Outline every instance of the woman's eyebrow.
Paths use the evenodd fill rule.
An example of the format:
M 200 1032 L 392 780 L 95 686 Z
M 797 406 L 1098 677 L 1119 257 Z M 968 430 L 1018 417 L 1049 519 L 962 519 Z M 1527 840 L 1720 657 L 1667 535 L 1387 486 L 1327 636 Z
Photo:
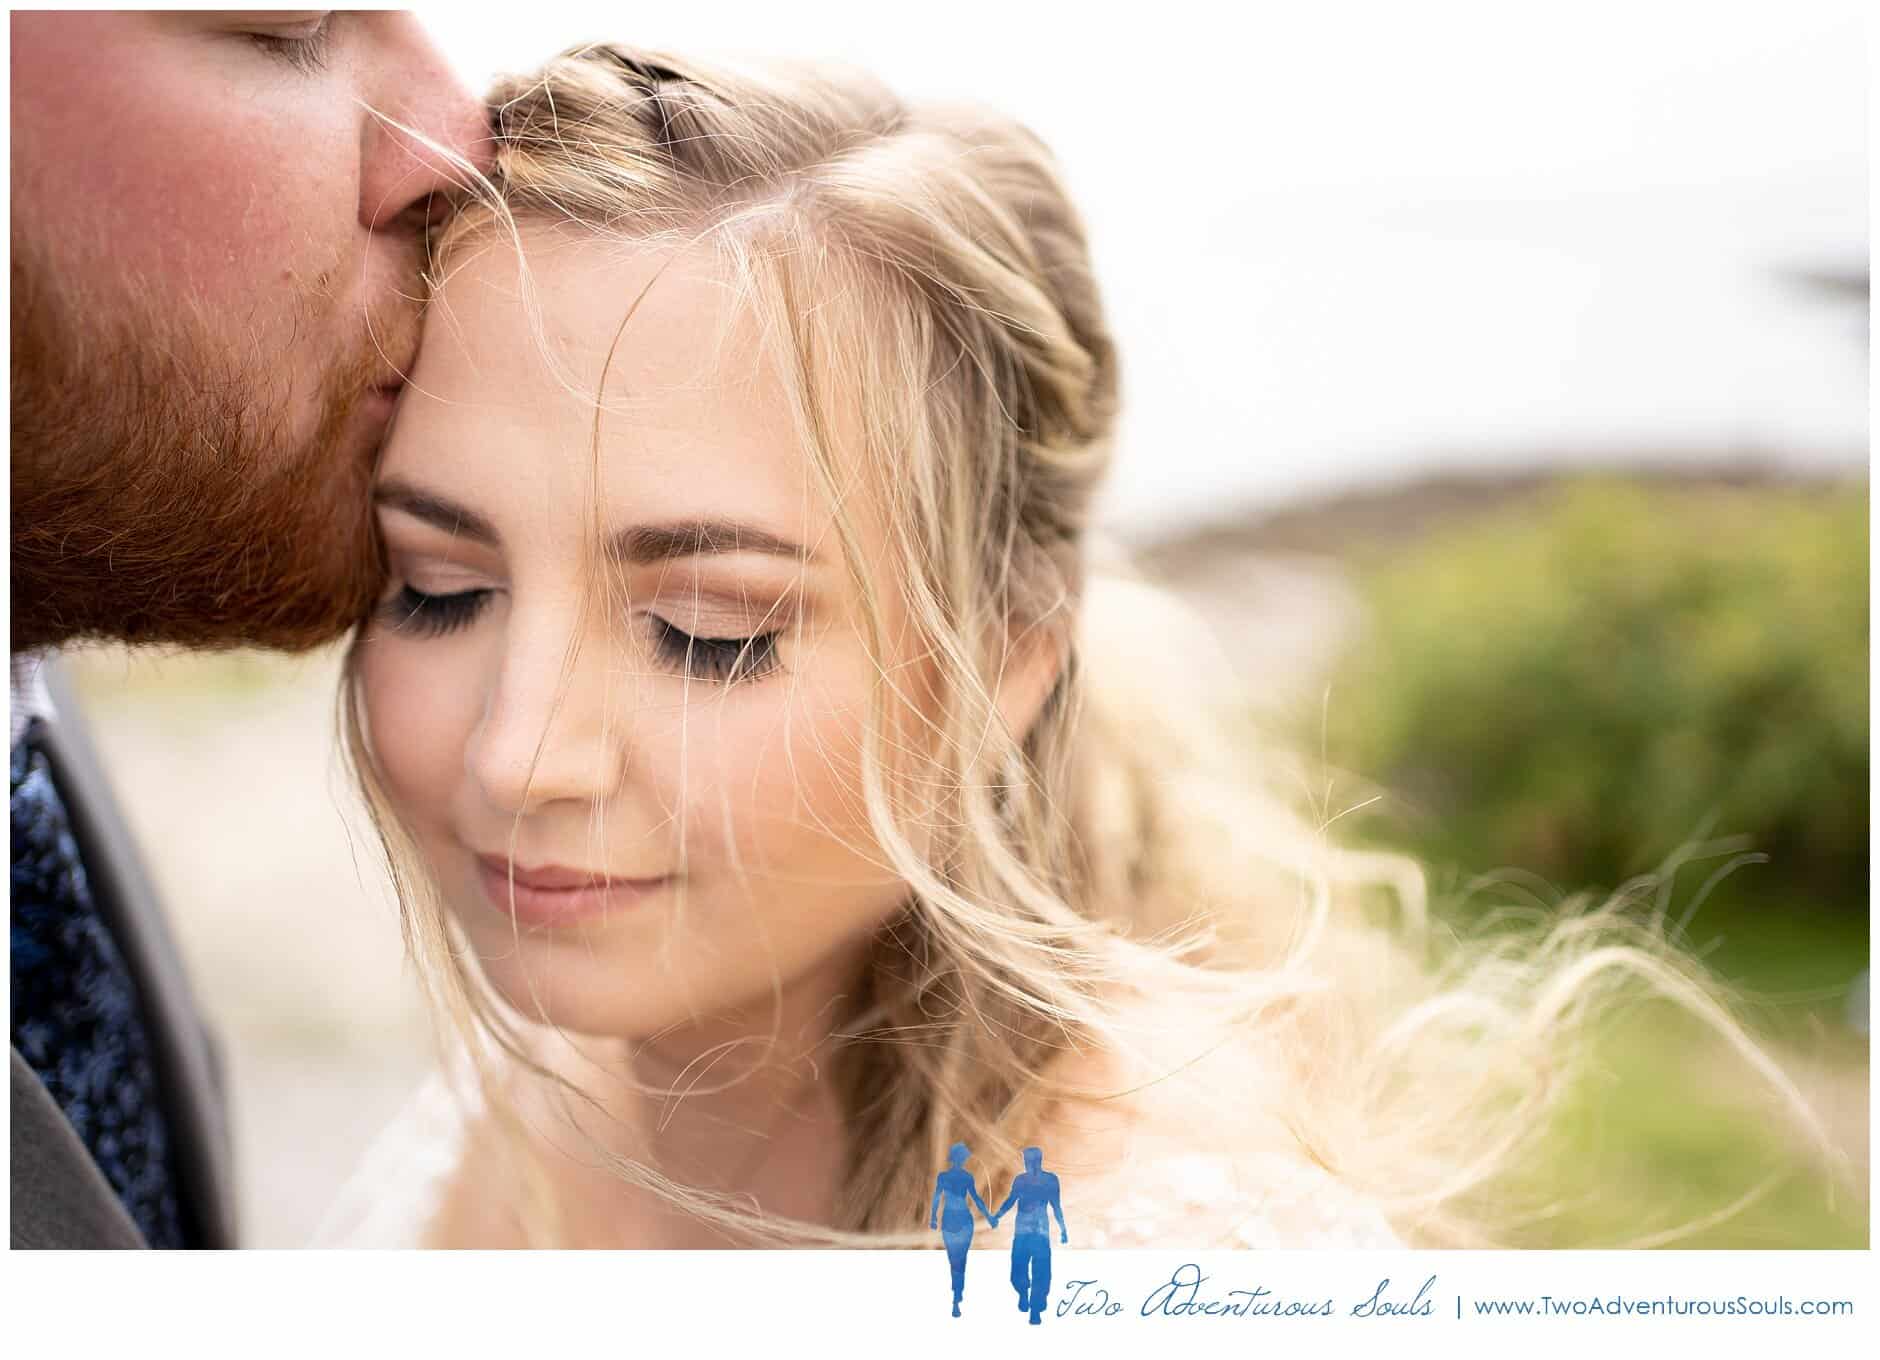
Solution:
M 375 503 L 396 508 L 420 520 L 455 536 L 461 536 L 486 547 L 501 548 L 501 539 L 493 525 L 479 514 L 446 498 L 395 478 L 388 478 L 378 484 L 374 492 Z
M 746 552 L 785 557 L 809 564 L 815 557 L 801 545 L 756 525 L 724 519 L 699 519 L 625 527 L 611 534 L 608 547 L 614 559 L 632 565 L 644 565 L 682 557 Z M 398 509 L 440 529 L 490 548 L 501 548 L 501 539 L 493 525 L 476 511 L 396 478 L 387 478 L 375 488 L 374 502 Z
M 813 557 L 803 546 L 757 526 L 723 519 L 703 519 L 651 525 L 629 526 L 611 535 L 610 548 L 616 558 L 636 566 L 679 557 L 745 552 L 786 557 L 808 563 Z

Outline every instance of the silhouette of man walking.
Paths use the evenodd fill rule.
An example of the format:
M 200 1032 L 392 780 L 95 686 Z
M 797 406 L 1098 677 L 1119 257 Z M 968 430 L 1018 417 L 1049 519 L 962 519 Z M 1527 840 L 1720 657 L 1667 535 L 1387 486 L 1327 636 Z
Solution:
M 1050 1283 L 1051 1244 L 1049 1238 L 1049 1210 L 1056 1210 L 1062 1244 L 1069 1244 L 1057 1175 L 1042 1170 L 1042 1150 L 1034 1146 L 1023 1150 L 1025 1171 L 1015 1179 L 1006 1201 L 989 1218 L 995 1229 L 1001 1216 L 1016 1203 L 1017 1213 L 1012 1251 L 1011 1282 L 1017 1291 L 1020 1311 L 1029 1311 L 1031 1324 L 1038 1325 L 1047 1300 Z

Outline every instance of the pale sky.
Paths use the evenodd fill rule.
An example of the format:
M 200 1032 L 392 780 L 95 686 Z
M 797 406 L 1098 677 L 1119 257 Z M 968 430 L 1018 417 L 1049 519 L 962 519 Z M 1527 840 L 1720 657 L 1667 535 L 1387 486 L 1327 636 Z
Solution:
M 608 4 L 418 10 L 474 89 L 581 40 L 610 39 L 683 52 L 835 58 L 868 68 L 908 95 L 978 99 L 1025 120 L 1055 148 L 1086 217 L 1125 367 L 1124 445 L 1107 505 L 1111 522 L 1133 528 L 1429 470 L 1648 449 L 1665 460 L 1757 447 L 1809 465 L 1865 463 L 1867 362 L 1855 313 L 1785 281 L 1787 269 L 1866 267 L 1868 134 L 1863 7 L 1849 0 L 1764 3 L 1579 0 L 1574 5 L 1284 3 L 1134 5 L 1099 19 L 1100 7 L 1019 3 Z

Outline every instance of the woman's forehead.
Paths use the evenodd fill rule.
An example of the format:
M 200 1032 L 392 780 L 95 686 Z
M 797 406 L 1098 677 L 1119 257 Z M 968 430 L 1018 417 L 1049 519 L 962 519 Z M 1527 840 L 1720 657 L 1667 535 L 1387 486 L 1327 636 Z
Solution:
M 423 349 L 383 469 L 386 476 L 427 476 L 515 487 L 519 494 L 497 513 L 587 504 L 597 481 L 610 521 L 630 511 L 637 522 L 712 520 L 751 523 L 833 560 L 832 497 L 812 460 L 806 430 L 758 294 L 742 285 L 722 253 L 704 244 L 677 248 L 525 227 L 520 265 L 514 244 L 493 236 L 454 255 L 427 319 Z M 863 544 L 884 537 L 871 512 L 878 498 L 855 494 L 851 433 L 860 424 L 843 395 L 840 381 L 823 385 L 824 432 L 838 443 L 828 453 L 841 486 L 835 488 Z
M 446 379 L 496 372 L 534 391 L 546 383 L 563 389 L 571 402 L 589 405 L 693 391 L 778 385 L 778 376 L 761 343 L 756 312 L 725 258 L 707 245 L 669 246 L 524 226 L 518 243 L 491 233 L 454 256 L 431 304 L 424 345 L 440 350 L 431 364 Z M 421 366 L 434 357 L 421 352 Z

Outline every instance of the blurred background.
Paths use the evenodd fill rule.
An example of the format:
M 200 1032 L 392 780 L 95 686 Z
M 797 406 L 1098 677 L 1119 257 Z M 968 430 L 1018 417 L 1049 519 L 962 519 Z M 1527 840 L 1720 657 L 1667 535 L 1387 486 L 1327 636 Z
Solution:
M 1054 146 L 1086 215 L 1125 366 L 1126 420 L 1103 523 L 1151 573 L 1207 609 L 1245 678 L 1240 704 L 1385 797 L 1339 823 L 1347 839 L 1412 851 L 1429 867 L 1438 912 L 1467 932 L 1506 903 L 1534 909 L 1670 867 L 1668 920 L 1740 997 L 1740 1010 L 1810 1097 L 1848 1161 L 1845 1177 L 1824 1179 L 1714 1046 L 1646 1007 L 1615 1021 L 1561 1138 L 1557 1164 L 1580 1177 L 1530 1243 L 1613 1241 L 1702 1216 L 1783 1172 L 1766 1194 L 1679 1245 L 1860 1247 L 1868 1245 L 1869 643 L 1867 111 L 1862 7 L 1850 2 L 1355 6 L 1254 7 L 1228 22 L 1202 6 L 1157 5 L 1153 29 L 1031 6 L 960 4 L 910 17 L 877 5 L 716 3 L 693 7 L 531 6 L 501 18 L 444 7 L 419 13 L 474 89 L 584 39 L 619 39 L 686 52 L 834 57 L 868 68 L 909 94 L 975 99 L 1017 114 Z M 72 672 L 173 915 L 203 1003 L 229 1047 L 249 1242 L 303 1244 L 374 1132 L 394 1113 L 427 1063 L 427 1021 L 400 957 L 395 910 L 333 746 L 336 656 L 180 658 L 99 650 L 76 657 Z M 1645 1193 L 1674 1210 L 1664 1223 L 1640 1223 L 1630 1209 Z

